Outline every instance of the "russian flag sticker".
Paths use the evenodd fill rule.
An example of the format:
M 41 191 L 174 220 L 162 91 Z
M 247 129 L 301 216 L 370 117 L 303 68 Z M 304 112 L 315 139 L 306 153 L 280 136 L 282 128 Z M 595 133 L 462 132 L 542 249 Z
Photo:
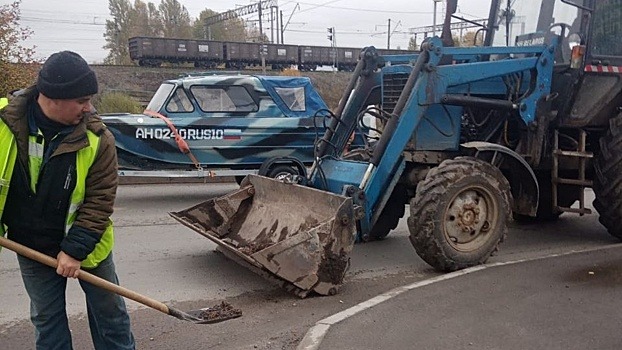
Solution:
M 241 139 L 242 131 L 241 129 L 226 129 L 224 135 L 224 139 L 227 140 L 237 140 Z

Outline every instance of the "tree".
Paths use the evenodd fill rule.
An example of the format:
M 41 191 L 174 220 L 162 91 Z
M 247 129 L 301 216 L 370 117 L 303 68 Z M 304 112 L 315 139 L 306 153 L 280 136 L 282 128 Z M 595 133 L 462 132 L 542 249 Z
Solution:
M 408 50 L 412 51 L 416 51 L 419 50 L 419 46 L 417 43 L 416 37 L 414 36 L 409 39 L 408 48 Z
M 19 44 L 24 40 L 28 39 L 34 32 L 29 27 L 20 27 L 19 22 L 21 0 L 17 0 L 10 4 L 0 6 L 0 97 L 6 96 L 12 90 L 26 87 L 30 85 L 34 82 L 38 67 L 37 62 L 34 58 L 35 51 L 35 47 L 26 47 Z
M 254 26 L 250 28 L 247 28 L 246 33 L 246 40 L 244 41 L 253 42 L 269 42 L 269 39 L 266 33 L 260 33 L 259 29 Z
M 187 9 L 176 0 L 162 0 L 158 8 L 161 15 L 163 26 L 163 36 L 170 38 L 179 38 L 188 39 L 192 38 L 192 29 L 191 20 Z
M 106 42 L 103 48 L 109 50 L 108 56 L 104 59 L 104 63 L 109 64 L 130 64 L 131 60 L 129 56 L 128 45 L 128 41 L 132 34 L 132 16 L 134 13 L 134 9 L 128 0 L 109 0 L 109 9 L 112 20 L 106 20 L 106 29 L 104 35 Z
M 103 62 L 109 64 L 132 64 L 129 53 L 128 42 L 130 38 L 137 36 L 176 38 L 183 39 L 210 39 L 224 41 L 269 41 L 265 32 L 260 39 L 259 31 L 255 28 L 247 29 L 244 20 L 240 18 L 236 18 L 214 24 L 208 30 L 204 24 L 206 19 L 217 14 L 214 10 L 206 9 L 201 12 L 198 19 L 193 21 L 190 17 L 187 9 L 176 0 L 161 0 L 158 6 L 150 2 L 146 3 L 141 0 L 134 0 L 134 5 L 128 0 L 109 0 L 109 8 L 111 19 L 106 21 L 106 29 L 104 35 L 106 42 L 103 49 L 108 49 L 109 53 Z
M 218 13 L 209 9 L 205 9 L 200 14 L 198 19 L 194 22 L 193 29 L 193 37 L 199 39 L 203 39 L 225 41 L 245 41 L 247 36 L 244 21 L 239 18 L 232 19 L 213 24 L 208 29 L 205 25 L 205 20 L 210 17 L 217 15 Z
M 104 62 L 108 64 L 131 64 L 128 46 L 129 38 L 136 36 L 156 36 L 176 38 L 192 38 L 192 32 L 191 20 L 186 8 L 176 0 L 162 0 L 158 6 L 150 2 L 146 3 L 140 0 L 135 0 L 133 7 L 129 0 L 109 0 L 109 9 L 112 19 L 106 21 L 106 30 L 104 34 L 106 41 L 104 48 L 110 51 Z
M 479 46 L 483 45 L 482 36 L 483 31 L 482 33 L 481 31 L 477 38 L 475 37 L 476 33 L 475 31 L 467 31 L 465 34 L 460 37 L 454 37 L 454 41 L 456 44 L 456 46 L 464 47 Z
M 132 28 L 131 32 L 136 35 L 153 36 L 161 36 L 163 32 L 163 21 L 161 15 L 156 6 L 152 3 L 148 3 L 146 4 L 140 0 L 136 0 L 134 6 L 134 15 L 132 19 Z

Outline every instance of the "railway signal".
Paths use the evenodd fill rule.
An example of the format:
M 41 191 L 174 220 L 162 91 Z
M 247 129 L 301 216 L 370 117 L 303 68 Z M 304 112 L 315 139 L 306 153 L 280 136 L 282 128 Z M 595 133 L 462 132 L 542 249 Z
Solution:
M 328 40 L 331 42 L 331 46 L 335 46 L 335 29 L 334 27 L 331 27 L 327 28 L 328 35 L 327 36 Z

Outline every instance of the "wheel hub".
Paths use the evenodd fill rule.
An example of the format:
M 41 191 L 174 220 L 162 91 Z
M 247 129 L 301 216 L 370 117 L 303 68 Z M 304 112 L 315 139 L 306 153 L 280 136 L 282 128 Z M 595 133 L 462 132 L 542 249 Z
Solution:
M 470 245 L 475 241 L 482 238 L 489 230 L 491 226 L 489 222 L 490 208 L 485 196 L 477 190 L 472 189 L 463 191 L 455 196 L 448 209 L 445 224 L 445 232 L 450 242 L 458 248 L 468 250 Z
M 464 232 L 469 232 L 473 230 L 475 225 L 479 223 L 479 215 L 480 209 L 473 203 L 470 203 L 463 205 L 462 209 L 459 213 L 458 225 L 462 230 Z

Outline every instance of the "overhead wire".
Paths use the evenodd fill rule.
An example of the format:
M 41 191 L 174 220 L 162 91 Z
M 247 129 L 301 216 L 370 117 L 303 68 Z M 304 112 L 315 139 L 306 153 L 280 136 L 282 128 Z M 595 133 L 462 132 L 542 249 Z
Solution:
M 335 9 L 339 9 L 352 11 L 365 12 L 381 13 L 404 14 L 421 14 L 430 15 L 434 13 L 431 11 L 397 11 L 377 9 L 369 9 L 349 7 L 334 6 L 324 5 L 315 4 L 302 2 L 297 2 L 300 4 L 311 5 L 315 7 L 305 10 L 305 11 L 309 11 L 319 7 Z

